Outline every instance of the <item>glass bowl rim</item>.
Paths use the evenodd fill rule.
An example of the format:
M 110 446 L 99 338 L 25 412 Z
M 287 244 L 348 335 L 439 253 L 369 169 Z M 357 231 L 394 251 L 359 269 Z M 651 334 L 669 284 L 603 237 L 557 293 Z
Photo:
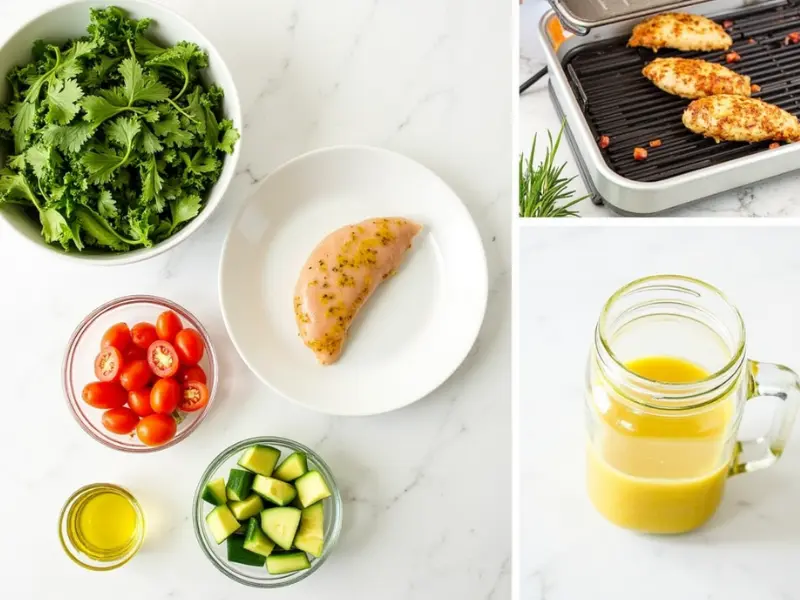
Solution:
M 58 528 L 59 540 L 64 551 L 73 562 L 86 569 L 99 572 L 114 570 L 126 564 L 136 555 L 143 545 L 145 534 L 145 526 L 144 513 L 138 500 L 125 488 L 116 484 L 105 482 L 99 482 L 84 485 L 72 493 L 62 506 L 59 516 Z M 83 561 L 76 553 L 71 550 L 72 542 L 66 543 L 62 529 L 63 524 L 68 515 L 68 510 L 80 496 L 91 490 L 108 487 L 126 498 L 134 508 L 140 525 L 136 542 L 129 552 L 120 560 L 106 566 L 97 566 Z
M 342 528 L 343 503 L 340 490 L 327 463 L 312 449 L 291 439 L 275 436 L 257 436 L 242 440 L 227 447 L 216 456 L 202 474 L 193 497 L 193 526 L 197 541 L 207 558 L 218 570 L 237 583 L 251 587 L 262 588 L 277 588 L 289 586 L 305 579 L 317 570 L 327 559 L 338 541 Z M 306 453 L 310 460 L 318 466 L 331 490 L 331 502 L 333 506 L 333 526 L 330 537 L 326 539 L 322 555 L 312 561 L 310 568 L 292 573 L 282 579 L 255 581 L 243 578 L 211 551 L 203 529 L 204 521 L 200 507 L 204 504 L 201 498 L 202 490 L 207 482 L 221 466 L 225 462 L 235 454 L 255 444 L 275 445 Z
M 70 413 L 84 431 L 97 441 L 117 451 L 131 453 L 147 453 L 160 451 L 175 445 L 189 436 L 206 417 L 214 402 L 219 384 L 219 368 L 216 353 L 208 331 L 193 313 L 174 301 L 156 295 L 137 294 L 117 297 L 100 305 L 89 313 L 72 332 L 68 341 L 62 364 L 62 387 Z M 71 376 L 71 368 L 75 352 L 79 343 L 98 318 L 116 309 L 138 304 L 152 304 L 174 311 L 187 318 L 191 327 L 197 329 L 203 339 L 209 363 L 213 385 L 209 392 L 209 400 L 204 410 L 196 417 L 190 425 L 176 433 L 175 437 L 168 442 L 159 446 L 123 447 L 113 439 L 100 434 L 84 422 Z

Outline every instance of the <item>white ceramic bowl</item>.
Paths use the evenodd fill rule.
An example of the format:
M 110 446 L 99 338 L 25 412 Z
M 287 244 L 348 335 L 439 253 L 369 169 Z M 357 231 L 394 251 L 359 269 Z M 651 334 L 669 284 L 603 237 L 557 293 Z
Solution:
M 30 62 L 33 42 L 38 39 L 59 42 L 86 35 L 90 9 L 116 6 L 126 11 L 133 18 L 151 18 L 153 22 L 147 34 L 160 42 L 173 44 L 183 40 L 194 42 L 208 53 L 209 64 L 204 73 L 205 80 L 220 86 L 224 90 L 223 111 L 225 117 L 232 120 L 236 128 L 242 133 L 241 107 L 232 75 L 214 46 L 186 19 L 159 5 L 143 0 L 77 0 L 50 9 L 26 23 L 0 47 L 0 98 L 4 103 L 8 97 L 8 86 L 6 75 L 13 67 Z M 10 227 L 34 245 L 55 255 L 80 261 L 108 265 L 128 264 L 153 257 L 174 247 L 194 233 L 210 216 L 221 200 L 233 176 L 240 153 L 241 138 L 230 156 L 226 157 L 220 178 L 207 195 L 205 206 L 198 216 L 173 236 L 149 248 L 137 249 L 123 253 L 83 251 L 65 252 L 58 247 L 47 244 L 41 236 L 41 225 L 18 208 L 4 207 L 0 213 Z M 0 148 L 0 161 L 5 164 L 6 152 Z

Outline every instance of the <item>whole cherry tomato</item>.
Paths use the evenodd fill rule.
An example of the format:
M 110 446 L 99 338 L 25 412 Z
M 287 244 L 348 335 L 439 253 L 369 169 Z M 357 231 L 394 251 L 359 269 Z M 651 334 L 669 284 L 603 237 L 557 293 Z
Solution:
M 104 427 L 111 432 L 119 434 L 127 434 L 133 431 L 136 427 L 139 421 L 139 416 L 129 408 L 123 407 L 107 410 L 103 415 L 101 421 Z
M 171 342 L 173 341 L 176 335 L 183 327 L 182 323 L 179 316 L 175 312 L 168 310 L 159 315 L 156 322 L 156 330 L 159 339 Z
M 174 345 L 182 365 L 195 365 L 202 359 L 204 352 L 204 344 L 201 336 L 196 330 L 187 328 L 182 330 L 175 335 Z
M 151 372 L 147 362 L 143 360 L 134 360 L 123 367 L 119 380 L 123 388 L 128 391 L 136 390 L 146 386 L 149 382 L 151 377 Z
M 145 322 L 135 324 L 131 330 L 131 337 L 133 342 L 136 346 L 145 350 L 148 349 L 151 344 L 158 339 L 155 325 Z
M 205 372 L 200 366 L 189 366 L 180 370 L 178 376 L 179 383 L 186 383 L 192 381 L 197 381 L 207 385 L 207 377 Z
M 161 414 L 154 414 L 141 419 L 136 427 L 136 432 L 140 441 L 146 445 L 151 446 L 156 446 L 164 444 L 173 438 L 177 430 L 177 425 L 175 419 L 169 415 Z
M 143 417 L 148 416 L 154 412 L 151 406 L 151 388 L 147 387 L 144 387 L 140 389 L 128 392 L 128 405 L 138 416 Z
M 111 326 L 104 334 L 101 341 L 101 349 L 110 346 L 117 348 L 120 352 L 124 352 L 127 349 L 131 342 L 131 334 L 127 324 L 125 323 L 118 323 Z
M 181 400 L 181 390 L 180 386 L 174 379 L 168 378 L 158 379 L 152 389 L 151 396 L 151 406 L 156 413 L 165 414 L 170 414 L 176 410 Z
M 82 398 L 86 403 L 95 408 L 106 409 L 117 408 L 123 406 L 127 400 L 127 394 L 118 382 L 93 382 L 86 385 L 83 389 L 82 394 Z

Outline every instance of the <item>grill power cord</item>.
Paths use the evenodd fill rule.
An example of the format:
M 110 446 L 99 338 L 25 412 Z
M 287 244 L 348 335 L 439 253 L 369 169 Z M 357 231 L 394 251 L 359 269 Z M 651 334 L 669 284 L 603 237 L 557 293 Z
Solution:
M 536 73 L 523 83 L 520 85 L 519 94 L 522 94 L 529 88 L 533 85 L 546 74 L 548 70 L 546 66 Z

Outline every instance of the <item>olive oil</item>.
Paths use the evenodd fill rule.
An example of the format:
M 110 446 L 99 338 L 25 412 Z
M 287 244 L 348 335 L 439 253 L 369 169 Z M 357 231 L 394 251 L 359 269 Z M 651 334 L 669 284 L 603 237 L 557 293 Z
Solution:
M 100 484 L 84 489 L 70 506 L 66 516 L 66 535 L 77 553 L 92 561 L 103 563 L 109 563 L 127 559 L 134 553 L 140 544 L 144 525 L 141 512 L 132 496 L 121 488 L 105 484 Z

